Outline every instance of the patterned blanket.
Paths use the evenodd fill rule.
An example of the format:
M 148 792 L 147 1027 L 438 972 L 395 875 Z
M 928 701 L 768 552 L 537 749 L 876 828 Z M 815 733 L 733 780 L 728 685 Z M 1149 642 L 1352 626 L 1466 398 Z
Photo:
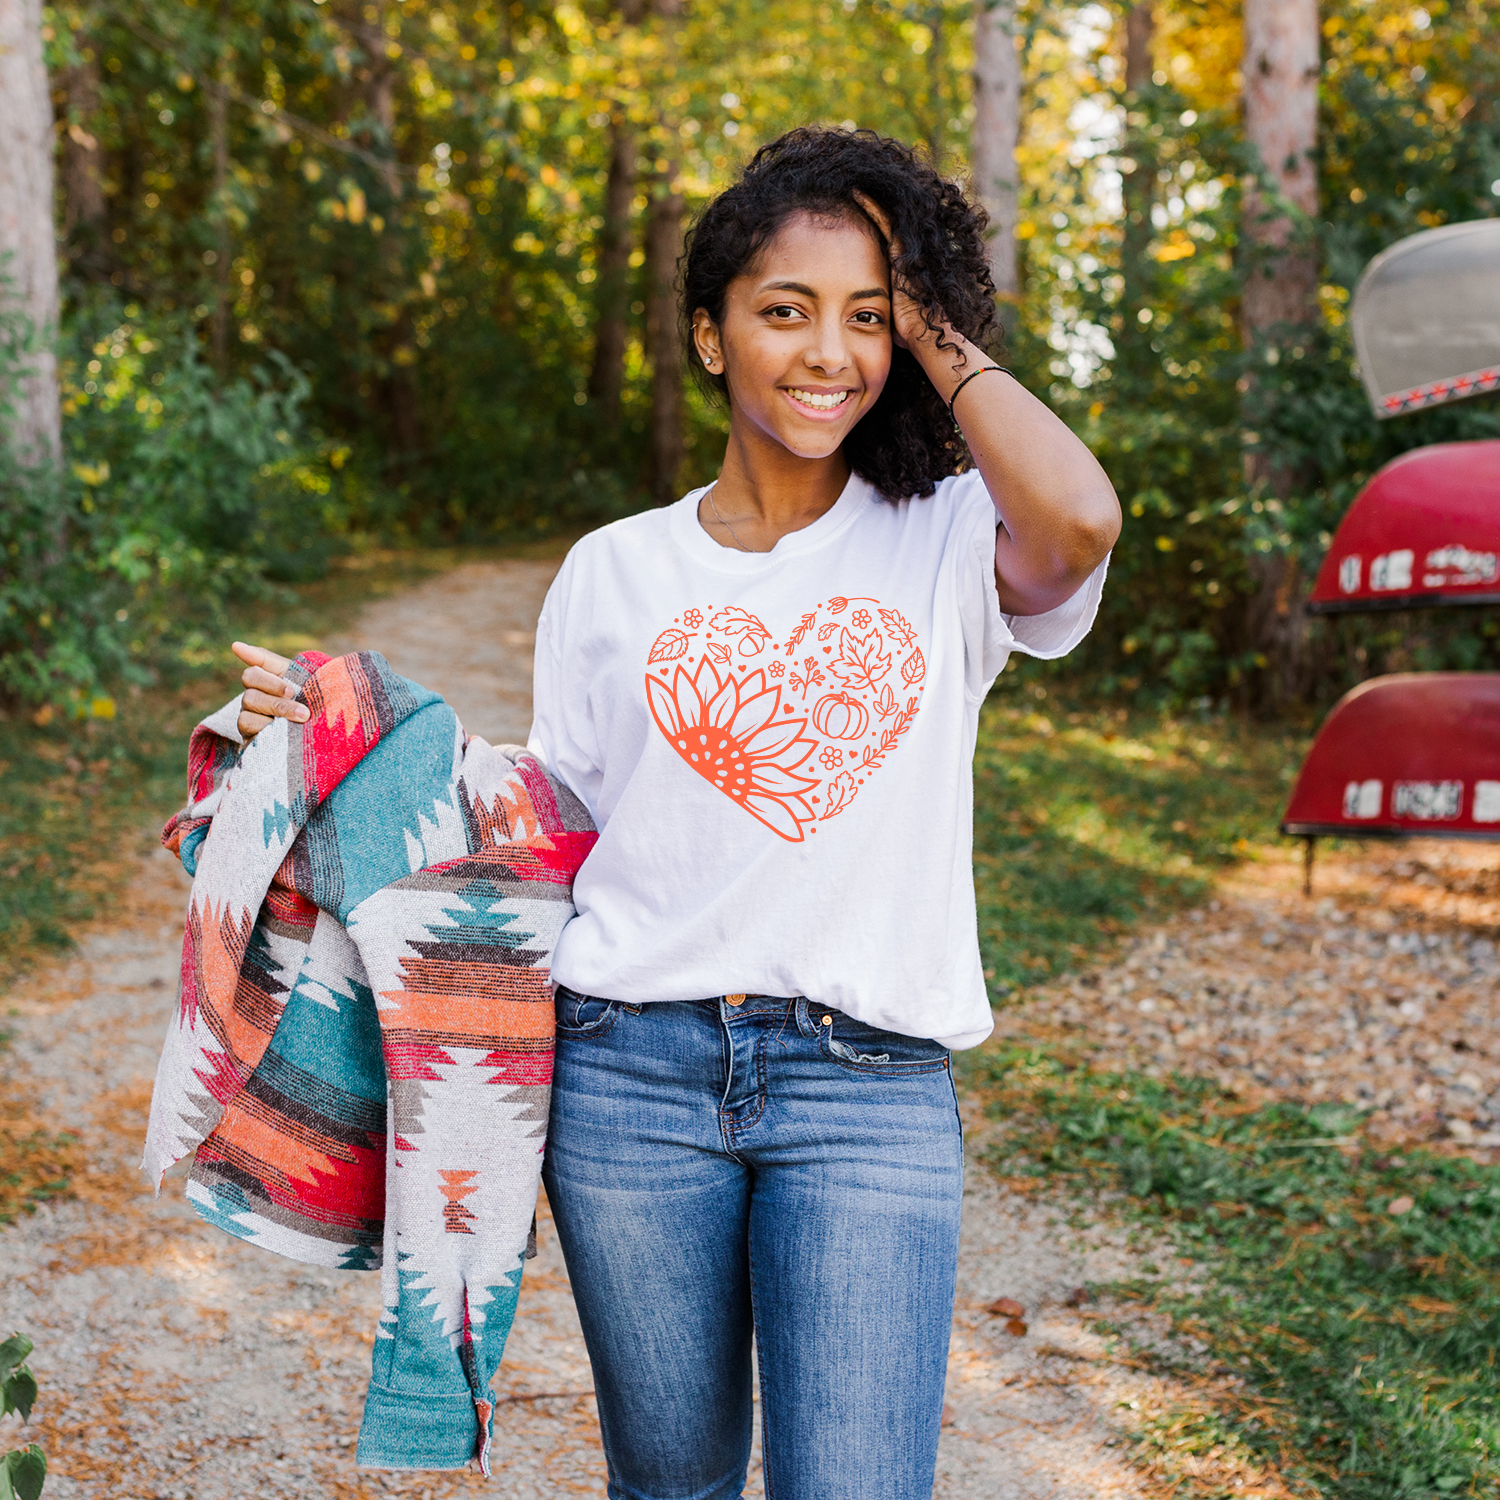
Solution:
M 476 1458 L 488 1475 L 493 1410 L 490 1389 L 513 1317 L 536 1199 L 549 1106 L 553 1040 L 550 952 L 572 909 L 571 879 L 596 839 L 586 809 L 527 752 L 467 737 L 442 698 L 397 676 L 380 656 L 303 654 L 288 672 L 312 715 L 302 726 L 280 719 L 243 747 L 236 726 L 238 699 L 202 723 L 191 738 L 188 803 L 163 834 L 193 876 L 178 1009 L 158 1067 L 143 1165 L 157 1185 L 174 1161 L 196 1150 L 187 1192 L 201 1215 L 232 1234 L 299 1260 L 351 1269 L 382 1267 L 383 1306 L 357 1460 L 371 1468 L 456 1469 Z

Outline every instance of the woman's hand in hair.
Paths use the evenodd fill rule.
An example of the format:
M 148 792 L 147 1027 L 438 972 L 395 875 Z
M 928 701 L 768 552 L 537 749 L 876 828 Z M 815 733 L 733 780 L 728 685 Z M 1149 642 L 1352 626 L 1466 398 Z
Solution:
M 296 722 L 306 722 L 310 715 L 306 706 L 293 700 L 297 688 L 283 676 L 291 663 L 285 658 L 264 648 L 237 641 L 232 644 L 233 653 L 247 665 L 241 676 L 244 692 L 237 726 L 246 743 L 271 724 L 275 718 L 286 718 Z
M 894 235 L 889 217 L 875 201 L 861 192 L 854 195 L 866 214 L 878 227 L 886 242 L 891 263 L 892 337 L 896 348 L 909 349 L 920 340 L 933 336 L 922 308 L 896 274 L 895 261 L 903 254 L 900 240 Z

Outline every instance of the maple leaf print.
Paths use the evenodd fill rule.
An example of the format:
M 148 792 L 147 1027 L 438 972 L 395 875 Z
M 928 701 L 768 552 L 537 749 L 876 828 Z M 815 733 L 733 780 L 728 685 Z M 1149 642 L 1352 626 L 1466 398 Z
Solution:
M 824 819 L 837 815 L 852 801 L 859 787 L 851 770 L 845 770 L 830 782 L 826 784 L 826 799 L 822 814 Z
M 669 628 L 662 631 L 653 645 L 648 658 L 648 665 L 677 660 L 687 653 L 689 638 L 683 631 L 673 628 Z
M 716 662 L 722 665 L 730 661 L 730 650 L 722 644 L 715 642 L 709 642 L 705 648 L 709 656 Z
M 747 657 L 757 655 L 770 639 L 771 633 L 759 618 L 739 607 L 726 607 L 713 616 L 709 627 L 731 637 L 742 636 L 739 648 L 740 654 Z
M 915 632 L 899 611 L 881 608 L 878 613 L 888 633 L 902 645 L 908 647 L 912 645 L 915 639 Z
M 884 720 L 897 712 L 898 705 L 890 684 L 886 683 L 874 701 L 873 705 L 879 717 Z
M 847 687 L 873 690 L 891 669 L 891 657 L 880 652 L 883 639 L 878 629 L 860 637 L 843 628 L 839 640 L 839 653 L 829 664 L 831 670 Z
M 908 658 L 902 663 L 901 674 L 904 681 L 907 685 L 915 685 L 921 682 L 925 675 L 925 662 L 921 650 L 917 647 Z

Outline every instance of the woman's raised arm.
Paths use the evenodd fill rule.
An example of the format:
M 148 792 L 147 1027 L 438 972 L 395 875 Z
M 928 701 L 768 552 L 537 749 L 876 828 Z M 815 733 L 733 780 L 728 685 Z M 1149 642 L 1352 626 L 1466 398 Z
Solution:
M 1121 510 L 1111 482 L 1089 449 L 1062 421 L 1009 374 L 999 371 L 966 378 L 997 363 L 950 328 L 938 348 L 938 336 L 923 323 L 908 336 L 908 345 L 944 400 L 953 400 L 953 413 L 1003 523 L 996 546 L 996 578 L 1003 612 L 1030 616 L 1052 610 L 1072 596 L 1109 552 L 1121 530 Z
M 1111 482 L 1089 449 L 1062 421 L 976 345 L 945 323 L 941 335 L 929 326 L 921 307 L 892 273 L 893 341 L 914 355 L 957 421 L 1002 522 L 996 545 L 996 583 L 1003 612 L 1029 616 L 1047 612 L 1068 600 L 1103 560 L 1119 535 L 1123 517 Z M 862 193 L 858 200 L 884 233 L 892 260 L 902 253 L 886 212 Z

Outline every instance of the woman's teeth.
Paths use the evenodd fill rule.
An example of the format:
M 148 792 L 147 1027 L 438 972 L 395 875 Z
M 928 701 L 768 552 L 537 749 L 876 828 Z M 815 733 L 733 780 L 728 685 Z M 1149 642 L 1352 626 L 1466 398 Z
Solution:
M 816 409 L 831 410 L 843 404 L 851 393 L 847 391 L 832 393 L 816 393 L 798 389 L 792 389 L 788 392 L 794 399 Z

